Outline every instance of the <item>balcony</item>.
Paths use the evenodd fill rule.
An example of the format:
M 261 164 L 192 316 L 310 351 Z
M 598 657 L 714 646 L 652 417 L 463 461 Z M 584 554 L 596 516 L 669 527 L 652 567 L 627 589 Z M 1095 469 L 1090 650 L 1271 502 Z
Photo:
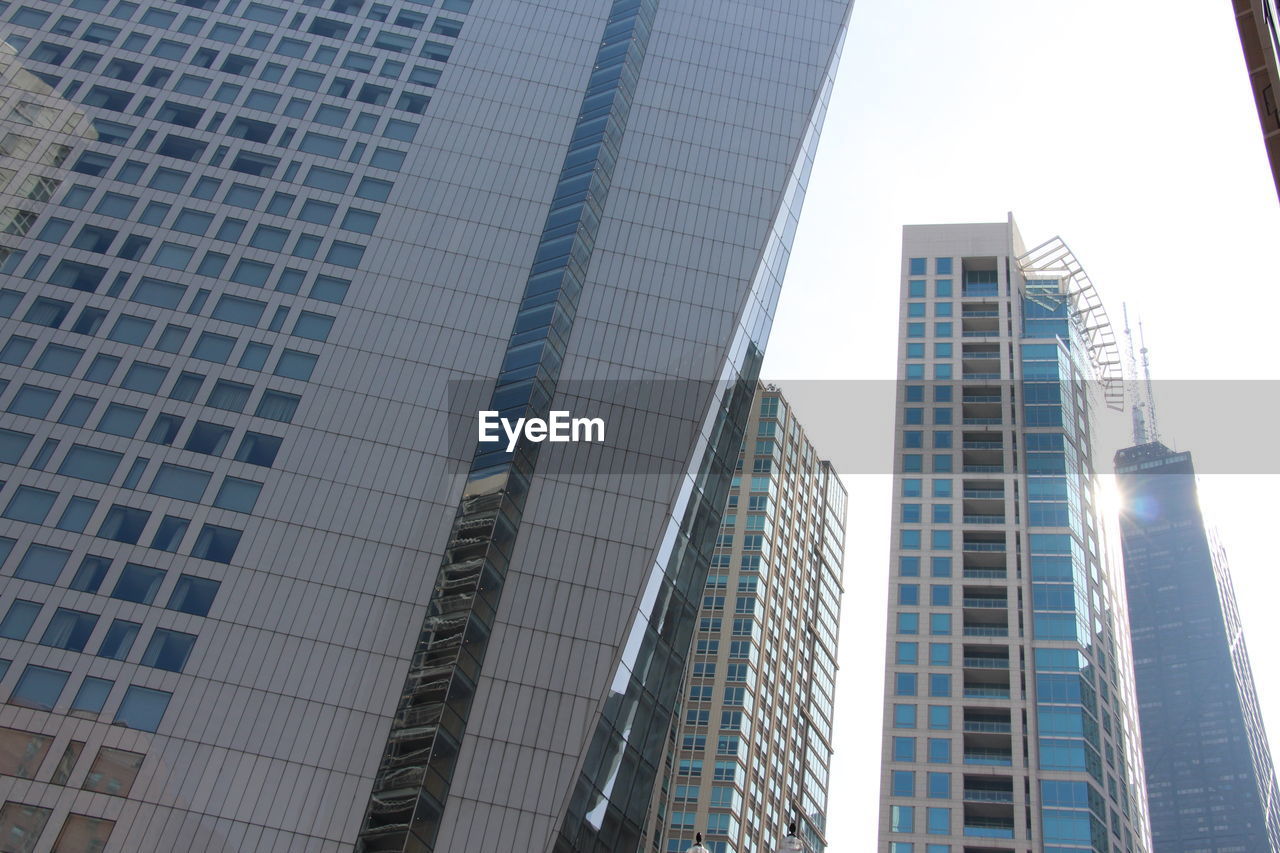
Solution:
M 989 394 L 963 394 L 961 402 L 971 404 L 994 403 L 998 404 L 1002 402 L 1002 397 L 998 394 L 993 395 Z
M 966 718 L 963 725 L 963 731 L 973 733 L 1004 734 L 1009 734 L 1012 730 L 1011 723 L 1007 721 L 977 720 L 971 720 Z
M 974 686 L 966 685 L 963 690 L 963 697 L 968 698 L 991 699 L 1010 699 L 1010 691 L 1008 687 L 999 687 L 983 685 L 979 686 Z
M 967 514 L 962 517 L 965 524 L 971 524 L 980 525 L 984 524 L 993 525 L 1004 524 L 1006 520 L 1004 515 L 976 514 Z
M 1005 553 L 1007 549 L 1006 543 L 1002 542 L 970 541 L 963 542 L 963 550 L 973 552 L 982 552 Z
M 993 790 L 971 789 L 966 788 L 963 792 L 963 799 L 970 802 L 1012 804 L 1014 800 L 1012 790 Z
M 963 755 L 963 763 L 967 764 L 993 766 L 1012 766 L 1012 751 L 1008 750 L 973 748 L 966 748 Z
M 965 498 L 984 500 L 1003 500 L 1005 496 L 1005 491 L 1001 488 L 992 489 L 990 488 L 973 488 L 965 487 L 961 495 Z
M 966 818 L 963 830 L 963 834 L 968 837 L 1007 838 L 1011 840 L 1014 836 L 1014 823 L 1012 819 L 1005 820 L 995 819 L 980 819 L 974 818 L 975 823 L 970 823 L 971 818 Z
M 1010 665 L 1008 657 L 982 656 L 965 656 L 963 659 L 963 666 L 967 668 L 1001 669 L 1008 670 Z
M 961 318 L 999 318 L 999 310 L 992 308 L 972 308 L 965 306 L 961 312 Z
M 999 425 L 1003 423 L 1002 417 L 962 417 L 962 425 L 984 426 L 982 425 Z
M 964 578 L 979 579 L 1003 579 L 1007 578 L 1007 571 L 1002 568 L 971 567 L 965 566 L 962 573 Z
M 963 627 L 963 636 L 970 637 L 1009 637 L 1008 625 L 970 624 L 965 624 Z

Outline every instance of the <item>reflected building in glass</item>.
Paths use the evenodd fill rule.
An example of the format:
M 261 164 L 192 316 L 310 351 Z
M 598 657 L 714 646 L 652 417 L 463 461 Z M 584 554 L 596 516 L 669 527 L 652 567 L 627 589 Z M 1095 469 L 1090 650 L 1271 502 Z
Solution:
M 664 0 L 388 0 L 77 0 L 0 2 L 0 209 L 0 848 L 142 850 L 628 850 L 639 844 L 835 70 L 850 2 L 711 4 Z M 550 451 L 522 441 L 510 452 L 476 441 L 477 409 L 523 418 L 560 410 L 605 419 L 611 442 Z
M 1108 561 L 1098 517 L 1091 419 L 1098 406 L 1122 404 L 1118 353 L 1102 306 L 1084 270 L 1061 239 L 1027 250 L 1011 218 L 1006 223 L 906 226 L 903 240 L 898 390 L 879 851 L 890 853 L 1019 853 L 1150 850 L 1122 580 Z
M 822 461 L 782 392 L 770 385 L 757 390 L 729 494 L 701 604 L 693 651 L 681 689 L 680 709 L 665 754 L 649 849 L 663 853 L 686 853 L 701 832 L 704 846 L 713 853 L 773 850 L 791 822 L 811 853 L 826 850 L 827 792 L 830 765 L 847 494 L 829 462 Z
M 1280 797 L 1225 551 L 1207 532 L 1198 502 L 1192 454 L 1173 451 L 1157 440 L 1147 440 L 1116 453 L 1117 479 L 1124 502 L 1120 523 L 1153 843 L 1157 853 L 1248 851 L 1262 853 L 1280 850 Z

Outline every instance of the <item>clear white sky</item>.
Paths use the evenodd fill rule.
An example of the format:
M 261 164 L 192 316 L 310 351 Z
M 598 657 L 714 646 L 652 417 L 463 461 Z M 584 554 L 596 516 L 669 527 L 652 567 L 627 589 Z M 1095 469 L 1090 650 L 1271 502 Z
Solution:
M 1280 204 L 1269 175 L 1229 0 L 1157 4 L 1096 0 L 857 0 L 765 367 L 766 379 L 893 378 L 901 227 L 905 223 L 1001 221 L 1012 211 L 1029 246 L 1060 234 L 1085 265 L 1117 323 L 1122 301 L 1142 315 L 1156 379 L 1280 379 L 1274 356 L 1280 292 Z M 862 853 L 875 850 L 890 478 L 865 475 L 847 478 L 851 498 L 829 832 L 832 853 Z M 1202 467 L 1201 502 L 1228 547 L 1263 711 L 1274 744 L 1280 745 L 1280 621 L 1272 613 L 1280 591 L 1274 546 L 1276 474 L 1214 475 Z M 1272 444 L 1280 400 L 1260 381 L 1250 418 L 1157 388 L 1162 439 L 1200 456 L 1212 442 Z M 892 412 L 874 409 L 858 428 L 859 440 L 879 441 L 889 459 Z

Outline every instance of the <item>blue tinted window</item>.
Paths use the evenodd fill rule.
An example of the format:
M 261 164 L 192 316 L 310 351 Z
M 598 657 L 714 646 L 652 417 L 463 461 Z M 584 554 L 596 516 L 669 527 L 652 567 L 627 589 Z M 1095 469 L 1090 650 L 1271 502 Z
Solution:
M 33 665 L 28 665 L 16 685 L 9 700 L 11 703 L 41 710 L 52 710 L 59 698 L 69 677 L 69 672 Z
M 114 718 L 115 723 L 144 731 L 155 732 L 158 728 L 172 694 L 167 692 L 131 685 L 128 689 Z
M 41 605 L 35 602 L 18 599 L 11 604 L 4 618 L 0 622 L 0 637 L 21 640 L 25 639 L 41 609 Z
M 111 597 L 142 604 L 151 604 L 163 581 L 165 574 L 163 570 L 127 562 L 111 593 Z

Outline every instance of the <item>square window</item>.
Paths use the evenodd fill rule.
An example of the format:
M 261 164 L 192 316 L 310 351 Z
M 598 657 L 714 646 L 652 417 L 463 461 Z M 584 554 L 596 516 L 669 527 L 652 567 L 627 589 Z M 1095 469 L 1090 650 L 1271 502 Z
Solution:
M 154 732 L 158 729 L 172 694 L 167 692 L 132 685 L 128 688 L 114 719 L 115 723 L 143 731 Z
M 11 605 L 4 618 L 0 622 L 0 637 L 19 640 L 25 639 L 40 612 L 41 607 L 39 603 L 20 599 L 16 599 Z
M 196 635 L 160 628 L 156 628 L 140 662 L 144 665 L 173 672 L 182 672 L 195 643 Z
M 32 665 L 28 665 L 20 678 L 9 699 L 10 703 L 40 710 L 53 710 L 69 678 L 69 673 L 61 670 Z
M 70 707 L 70 713 L 77 716 L 96 717 L 101 711 L 108 697 L 114 682 L 107 679 L 86 676 L 83 681 Z
M 132 508 L 116 504 L 112 506 L 105 517 L 97 535 L 102 538 L 133 544 L 137 543 L 150 515 L 149 511 Z
M 144 604 L 151 604 L 164 579 L 165 574 L 164 570 L 127 562 L 110 595 L 114 598 Z

